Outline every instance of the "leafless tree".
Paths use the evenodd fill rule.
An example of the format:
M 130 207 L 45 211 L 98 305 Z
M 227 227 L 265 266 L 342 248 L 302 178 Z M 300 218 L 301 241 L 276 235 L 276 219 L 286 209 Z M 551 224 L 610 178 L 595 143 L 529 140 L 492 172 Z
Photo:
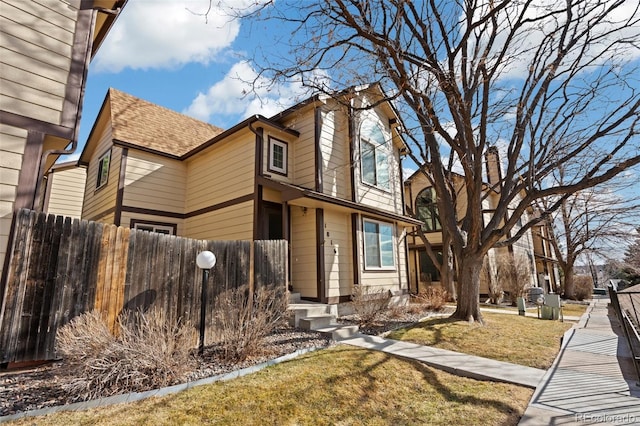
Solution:
M 478 303 L 480 270 L 483 258 L 490 248 L 512 243 L 535 225 L 557 211 L 573 194 L 602 183 L 640 162 L 639 122 L 640 90 L 638 63 L 640 32 L 640 12 L 638 2 L 622 0 L 569 0 L 560 2 L 547 0 L 321 0 L 314 2 L 280 0 L 253 11 L 251 16 L 290 32 L 287 55 L 278 55 L 274 47 L 254 56 L 260 76 L 259 82 L 269 81 L 273 85 L 294 79 L 318 91 L 330 94 L 337 88 L 365 83 L 379 83 L 388 95 L 403 119 L 404 139 L 411 144 L 411 157 L 419 164 L 428 164 L 424 172 L 435 189 L 442 227 L 448 232 L 457 266 L 457 307 L 454 318 L 482 321 Z M 483 220 L 482 204 L 488 193 L 483 175 L 485 153 L 493 145 L 502 153 L 503 175 L 490 186 L 501 195 L 490 220 Z M 449 178 L 454 162 L 464 180 L 465 211 L 461 218 L 456 211 L 456 194 Z M 517 225 L 526 209 L 538 200 L 556 197 L 538 216 L 528 218 L 521 226 Z M 567 178 L 559 185 L 548 178 L 562 165 Z
M 627 267 L 629 268 L 637 274 L 640 275 L 640 226 L 635 229 L 635 234 L 632 236 L 633 240 L 626 249 L 624 261 Z
M 621 255 L 620 245 L 632 238 L 631 232 L 640 220 L 640 198 L 620 195 L 636 182 L 629 182 L 628 178 L 614 179 L 604 185 L 579 191 L 561 200 L 559 209 L 552 214 L 549 223 L 550 241 L 563 274 L 565 298 L 575 299 L 574 270 L 575 263 L 581 256 L 592 255 L 608 258 L 612 252 Z M 553 175 L 556 185 L 562 186 L 564 181 L 563 168 L 559 168 Z M 548 211 L 547 206 L 556 202 L 554 197 L 540 201 Z

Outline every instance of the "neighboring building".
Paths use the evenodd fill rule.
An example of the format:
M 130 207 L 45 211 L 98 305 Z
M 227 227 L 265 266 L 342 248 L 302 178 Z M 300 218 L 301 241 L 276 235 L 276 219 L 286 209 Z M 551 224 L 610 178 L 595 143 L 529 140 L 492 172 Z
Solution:
M 253 116 L 225 131 L 113 89 L 109 90 L 79 161 L 88 170 L 82 217 L 86 219 L 200 239 L 237 240 L 287 239 L 290 247 L 290 287 L 306 299 L 330 303 L 348 301 L 356 284 L 403 293 L 408 292 L 406 230 L 420 222 L 405 216 L 401 172 L 401 151 L 405 144 L 396 130 L 398 119 L 386 101 L 366 112 L 360 109 L 379 101 L 382 95 L 377 85 L 341 93 L 341 103 L 329 97 L 315 96 L 271 118 Z
M 0 0 L 0 258 L 0 274 L 3 283 L 7 248 L 10 241 L 13 212 L 21 208 L 42 209 L 42 200 L 40 183 L 60 154 L 74 152 L 76 145 L 87 73 L 89 62 L 97 50 L 126 0 Z
M 78 167 L 77 162 L 68 162 L 66 163 L 57 163 L 53 165 L 45 177 L 43 211 L 52 214 L 66 216 L 73 218 L 80 218 L 82 214 L 85 184 L 86 184 L 86 168 Z
M 558 280 L 557 266 L 547 236 L 546 228 L 542 224 L 526 232 L 521 238 L 509 247 L 491 249 L 488 254 L 490 266 L 495 269 L 497 255 L 510 252 L 529 262 L 531 273 L 530 286 L 544 287 L 546 292 L 555 291 Z M 422 171 L 418 170 L 405 181 L 405 198 L 418 218 L 423 222 L 422 229 L 437 255 L 442 260 L 443 247 L 442 228 L 439 220 L 434 189 Z M 409 247 L 409 266 L 410 288 L 412 292 L 419 292 L 432 285 L 440 285 L 439 271 L 427 254 L 424 244 L 417 234 L 413 234 L 408 237 Z M 501 194 L 492 190 L 490 185 L 497 182 L 501 176 L 497 150 L 490 150 L 487 156 L 487 167 L 488 183 L 485 187 L 487 192 L 483 204 L 484 220 L 489 221 Z M 466 210 L 466 194 L 463 177 L 452 172 L 451 179 L 457 194 L 457 212 L 459 218 L 463 218 Z M 519 231 L 521 224 L 529 221 L 527 212 L 510 232 L 513 234 Z M 485 296 L 489 294 L 488 284 L 481 279 L 480 295 Z

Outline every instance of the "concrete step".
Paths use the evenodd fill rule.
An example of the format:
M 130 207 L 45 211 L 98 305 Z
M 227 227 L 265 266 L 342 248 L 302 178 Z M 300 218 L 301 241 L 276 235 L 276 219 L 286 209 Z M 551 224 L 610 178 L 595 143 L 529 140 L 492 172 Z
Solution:
M 355 325 L 331 325 L 333 326 L 323 327 L 315 330 L 326 336 L 330 337 L 334 340 L 338 341 L 351 338 L 359 332 L 359 326 Z
M 302 318 L 299 319 L 299 327 L 304 330 L 315 330 L 333 325 L 335 322 L 335 316 L 328 314 L 324 315 L 319 315 Z
M 329 305 L 310 302 L 302 302 L 300 303 L 290 304 L 288 308 L 290 312 L 289 320 L 290 326 L 299 327 L 299 322 L 301 318 L 325 315 L 332 315 L 336 318 L 338 316 L 337 305 Z
M 301 297 L 299 292 L 290 292 L 289 295 L 289 304 L 296 304 L 301 302 Z

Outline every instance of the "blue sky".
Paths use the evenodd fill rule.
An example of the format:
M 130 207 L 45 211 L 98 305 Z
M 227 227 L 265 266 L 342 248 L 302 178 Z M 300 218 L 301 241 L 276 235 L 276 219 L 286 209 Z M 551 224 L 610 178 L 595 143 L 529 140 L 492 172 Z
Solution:
M 266 43 L 273 49 L 274 44 L 266 42 L 267 35 L 277 37 L 279 32 L 263 23 L 248 25 L 230 17 L 216 0 L 212 2 L 212 9 L 206 18 L 197 14 L 206 11 L 209 0 L 129 0 L 90 66 L 82 115 L 78 154 L 82 150 L 109 87 L 113 87 L 138 97 L 224 128 L 229 128 L 248 116 L 259 113 L 268 117 L 291 105 L 304 96 L 304 91 L 295 83 L 279 87 L 274 91 L 260 93 L 260 98 L 244 96 L 249 86 L 241 81 L 256 76 L 249 62 L 256 48 L 263 49 Z M 235 7 L 256 3 L 250 0 L 227 0 Z

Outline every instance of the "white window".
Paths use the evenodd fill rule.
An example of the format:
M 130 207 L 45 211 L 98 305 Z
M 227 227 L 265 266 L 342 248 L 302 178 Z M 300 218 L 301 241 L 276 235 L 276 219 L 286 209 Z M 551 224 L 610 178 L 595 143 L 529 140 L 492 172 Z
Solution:
M 140 222 L 136 222 L 132 225 L 134 229 L 143 231 L 161 233 L 159 234 L 175 235 L 175 226 L 168 224 L 156 224 Z
M 361 125 L 360 134 L 361 165 L 362 175 L 362 181 L 367 184 L 376 186 L 386 190 L 390 190 L 389 171 L 389 148 L 384 133 L 379 124 L 370 119 L 365 119 Z
M 394 269 L 395 265 L 394 257 L 393 240 L 394 229 L 393 224 L 364 219 L 364 230 L 365 264 L 365 269 Z
M 110 161 L 111 150 L 109 150 L 99 158 L 98 163 L 98 169 L 97 178 L 96 189 L 100 188 L 106 184 L 108 180 Z
M 286 175 L 287 173 L 287 143 L 283 141 L 270 137 L 269 140 L 269 153 L 268 170 L 276 173 Z

